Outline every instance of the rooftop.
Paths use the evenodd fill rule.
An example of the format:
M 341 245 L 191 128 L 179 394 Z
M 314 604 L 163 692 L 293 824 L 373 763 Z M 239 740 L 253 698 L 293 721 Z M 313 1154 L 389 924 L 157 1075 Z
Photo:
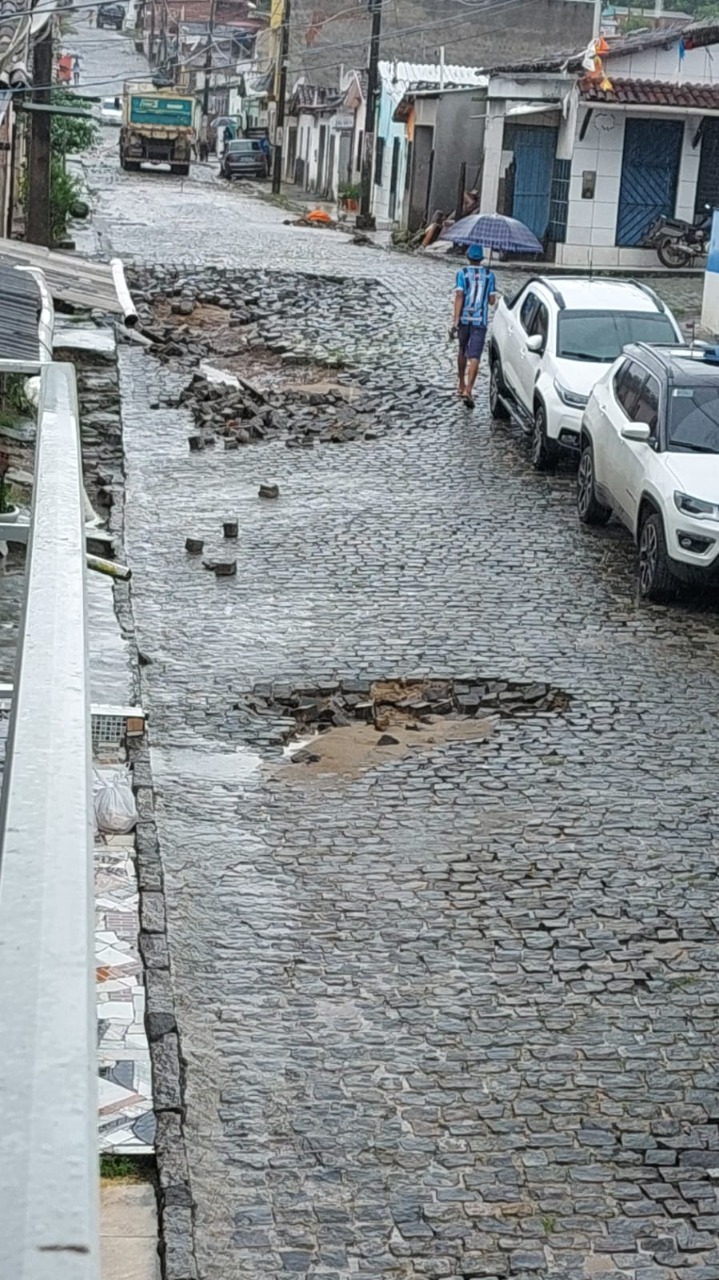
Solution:
M 0 263 L 0 358 L 8 360 L 28 360 L 37 361 L 40 357 L 40 344 L 38 328 L 41 308 L 41 295 L 36 279 L 31 273 Z
M 667 27 L 643 29 L 626 36 L 607 37 L 608 53 L 604 55 L 604 62 L 620 56 L 626 57 L 651 48 L 669 48 L 683 37 L 686 48 L 690 49 L 719 43 L 719 22 L 689 22 L 677 22 Z M 586 54 L 586 48 L 576 50 L 559 52 L 534 59 L 493 65 L 488 69 L 493 73 L 514 73 L 519 74 L 579 72 Z
M 335 87 L 325 87 L 303 83 L 299 83 L 293 90 L 291 101 L 291 110 L 316 109 L 330 109 L 339 106 L 343 101 L 345 93 Z
M 580 96 L 586 101 L 608 104 L 613 103 L 628 105 L 646 105 L 689 108 L 698 111 L 719 111 L 719 85 L 676 84 L 654 81 L 611 78 L 612 90 L 603 90 L 597 84 L 588 81 L 580 84 Z

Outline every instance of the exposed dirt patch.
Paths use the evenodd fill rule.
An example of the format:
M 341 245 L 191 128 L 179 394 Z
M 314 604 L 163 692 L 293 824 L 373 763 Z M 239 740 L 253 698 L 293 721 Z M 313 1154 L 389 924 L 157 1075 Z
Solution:
M 217 731 L 232 741 L 240 740 L 266 758 L 272 776 L 295 780 L 329 774 L 353 776 L 387 761 L 398 760 L 457 740 L 484 742 L 503 717 L 517 718 L 560 713 L 570 704 L 568 695 L 552 685 L 489 680 L 471 674 L 457 678 L 409 677 L 374 681 L 350 678 L 295 684 L 288 681 L 262 682 L 217 715 Z
M 155 318 L 167 324 L 174 325 L 186 325 L 193 330 L 200 332 L 215 332 L 229 328 L 230 313 L 228 308 L 207 303 L 195 302 L 191 304 L 192 308 L 188 314 L 175 312 L 174 307 L 181 304 L 172 304 L 168 299 L 162 299 L 155 304 Z
M 387 727 L 390 731 L 378 731 L 374 724 L 357 723 L 319 733 L 281 765 L 274 765 L 269 772 L 271 777 L 291 782 L 334 775 L 353 777 L 389 762 L 397 762 L 409 756 L 428 752 L 439 745 L 462 740 L 484 741 L 490 736 L 497 722 L 496 717 L 482 719 L 470 718 L 428 717 L 424 723 L 408 721 L 406 716 L 395 716 Z

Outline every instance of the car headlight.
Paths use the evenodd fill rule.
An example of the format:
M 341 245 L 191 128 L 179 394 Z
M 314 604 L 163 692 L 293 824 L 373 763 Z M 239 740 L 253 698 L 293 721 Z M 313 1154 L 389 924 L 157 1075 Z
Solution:
M 674 492 L 674 503 L 679 511 L 696 519 L 708 519 L 719 520 L 719 504 L 708 502 L 678 491 Z
M 555 378 L 554 383 L 554 387 L 561 401 L 567 406 L 580 409 L 585 408 L 588 402 L 589 397 L 575 392 L 564 386 L 559 380 Z

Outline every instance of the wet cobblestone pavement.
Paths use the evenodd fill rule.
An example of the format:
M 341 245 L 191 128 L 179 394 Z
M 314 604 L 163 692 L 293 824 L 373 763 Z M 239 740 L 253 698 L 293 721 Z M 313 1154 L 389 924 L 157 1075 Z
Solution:
M 190 409 L 149 405 L 179 395 L 187 376 L 135 349 L 120 354 L 127 476 L 126 539 L 152 756 L 184 1079 L 195 1253 L 181 1251 L 191 1209 L 178 1205 L 172 1263 L 177 1280 L 382 1277 L 624 1277 L 628 1280 L 718 1280 L 719 1091 L 717 1087 L 716 783 L 719 623 L 716 602 L 689 597 L 670 609 L 636 605 L 633 549 L 620 529 L 588 534 L 576 525 L 571 463 L 551 477 L 532 474 L 519 436 L 488 418 L 484 374 L 474 415 L 453 401 L 447 332 L 449 267 L 351 246 L 344 237 L 284 227 L 282 212 L 206 181 L 122 176 L 111 162 L 97 161 L 98 225 L 106 248 L 137 261 L 302 273 L 377 280 L 394 311 L 394 336 L 373 353 L 389 388 L 409 378 L 426 389 L 378 440 L 288 450 L 281 439 L 238 451 L 189 454 Z M 238 711 L 256 685 L 276 699 L 408 674 L 553 687 L 563 698 L 535 715 L 499 716 L 490 734 L 323 776 L 269 759 Z M 225 553 L 221 524 L 239 522 L 237 577 L 217 579 L 183 551 L 187 535 L 203 538 L 209 559 Z M 696 305 L 696 282 L 661 282 L 660 291 Z M 338 317 L 333 320 L 335 348 L 358 341 Z M 278 483 L 278 501 L 257 498 L 261 483 Z

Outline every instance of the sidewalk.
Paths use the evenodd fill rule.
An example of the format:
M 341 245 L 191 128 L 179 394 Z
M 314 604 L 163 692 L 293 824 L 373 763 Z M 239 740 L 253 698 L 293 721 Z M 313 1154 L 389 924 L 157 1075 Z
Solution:
M 102 1179 L 101 1184 L 100 1228 L 101 1232 L 101 1280 L 159 1280 L 160 1274 L 159 1258 L 157 1250 L 158 1232 L 155 1192 L 151 1183 L 109 1179 Z

